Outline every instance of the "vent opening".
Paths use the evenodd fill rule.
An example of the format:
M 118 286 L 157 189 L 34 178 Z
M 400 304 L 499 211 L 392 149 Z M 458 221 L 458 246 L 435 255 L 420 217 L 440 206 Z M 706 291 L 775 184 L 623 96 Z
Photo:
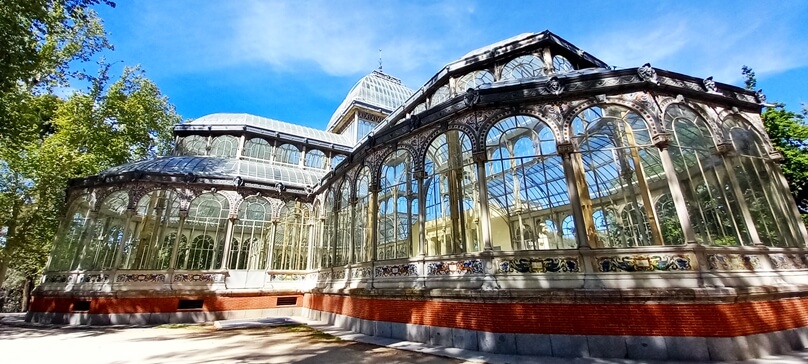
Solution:
M 72 308 L 72 311 L 89 311 L 90 309 L 90 301 L 74 301 Z
M 277 300 L 277 305 L 280 306 L 296 306 L 297 304 L 297 297 L 278 297 Z
M 181 310 L 185 310 L 202 309 L 203 307 L 203 300 L 180 300 L 178 304 L 178 309 Z

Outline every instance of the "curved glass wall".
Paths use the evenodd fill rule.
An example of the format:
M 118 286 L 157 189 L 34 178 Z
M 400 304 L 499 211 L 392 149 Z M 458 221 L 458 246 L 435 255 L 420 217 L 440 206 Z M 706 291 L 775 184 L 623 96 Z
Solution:
M 172 190 L 156 190 L 148 193 L 139 200 L 136 210 L 136 215 L 132 218 L 130 223 L 131 237 L 124 242 L 122 250 L 122 257 L 120 268 L 125 269 L 167 269 L 170 263 L 172 248 L 176 238 L 176 230 L 179 224 L 179 196 Z
M 732 157 L 736 179 L 746 206 L 749 211 L 761 242 L 766 245 L 784 247 L 797 246 L 796 232 L 793 228 L 795 221 L 788 219 L 789 214 L 778 213 L 778 211 L 787 211 L 783 197 L 776 187 L 768 155 L 765 149 L 763 140 L 757 132 L 752 129 L 746 121 L 735 117 L 731 117 L 722 123 L 725 135 L 729 137 L 733 145 L 736 156 Z
M 109 269 L 113 267 L 116 252 L 119 245 L 123 241 L 127 220 L 125 214 L 129 202 L 128 191 L 118 191 L 112 193 L 105 199 L 96 215 L 92 231 L 87 244 L 84 248 L 80 258 L 79 269 L 88 270 L 92 270 Z
M 335 260 L 334 265 L 337 266 L 348 264 L 350 259 L 349 255 L 351 247 L 352 229 L 352 220 L 351 215 L 352 207 L 350 203 L 351 189 L 350 180 L 346 178 L 343 181 L 339 190 L 336 209 L 336 229 Z
M 220 268 L 224 246 L 229 210 L 229 203 L 226 197 L 217 193 L 204 193 L 195 198 L 191 203 L 184 225 L 183 235 L 187 233 L 189 237 L 187 245 L 179 245 L 176 269 L 186 269 L 199 270 Z
M 430 107 L 433 107 L 449 99 L 451 96 L 449 85 L 443 85 L 437 89 L 432 95 L 430 99 Z M 462 91 L 465 92 L 465 89 Z
M 486 168 L 486 179 L 488 186 L 488 199 L 492 241 L 495 249 L 508 250 L 533 250 L 577 248 L 572 229 L 558 229 L 557 227 L 570 224 L 572 211 L 561 157 L 557 154 L 555 137 L 549 126 L 535 117 L 525 116 L 513 116 L 501 120 L 490 129 L 486 139 L 488 162 Z
M 186 137 L 180 138 L 177 146 L 178 154 L 181 155 L 196 155 L 200 156 L 207 155 L 207 137 L 196 135 L 191 135 Z
M 470 138 L 464 133 L 457 131 L 449 131 L 437 137 L 430 145 L 425 160 L 425 179 L 423 184 L 425 188 L 425 223 L 426 255 L 457 254 L 480 250 L 478 231 L 479 213 L 478 205 L 476 167 L 472 159 L 472 146 Z
M 324 254 L 321 257 L 321 267 L 329 267 L 333 266 L 334 262 L 336 234 L 335 225 L 335 216 L 334 212 L 335 204 L 334 191 L 330 188 L 326 195 L 325 202 L 323 206 L 323 219 L 324 223 L 322 241 L 322 250 Z
M 555 55 L 553 58 L 553 68 L 556 73 L 560 73 L 567 72 L 574 70 L 574 68 L 570 62 L 564 57 L 560 55 Z
M 369 188 L 370 178 L 370 173 L 368 168 L 364 167 L 360 172 L 356 182 L 356 202 L 354 205 L 354 246 L 354 257 L 352 261 L 358 263 L 370 261 L 372 258 L 372 251 L 370 247 L 371 240 L 369 222 L 372 217 L 370 215 L 370 192 Z
M 539 57 L 532 55 L 526 55 L 517 57 L 505 64 L 502 70 L 500 80 L 502 81 L 536 77 L 543 76 L 545 73 L 545 67 L 543 62 Z
M 455 94 L 460 94 L 465 93 L 468 89 L 472 89 L 485 84 L 491 84 L 494 80 L 493 74 L 487 70 L 480 70 L 471 72 L 457 79 L 455 87 Z
M 406 150 L 398 150 L 387 156 L 382 165 L 378 196 L 379 201 L 377 243 L 377 257 L 380 260 L 412 257 L 417 252 L 418 232 L 418 182 L 414 178 L 414 167 L 412 158 Z
M 209 155 L 227 158 L 231 158 L 236 157 L 238 150 L 239 142 L 239 138 L 229 135 L 224 135 L 222 136 L 214 137 L 212 141 L 210 150 Z
M 309 243 L 310 211 L 306 205 L 298 202 L 289 201 L 281 208 L 273 242 L 271 269 L 284 270 L 300 270 L 307 269 L 307 260 Z
M 666 109 L 664 119 L 665 128 L 671 133 L 671 140 L 668 148 L 682 193 L 686 202 L 689 217 L 698 241 L 707 244 L 733 246 L 751 243 L 743 218 L 735 191 L 732 187 L 724 158 L 716 152 L 714 138 L 706 121 L 693 110 L 683 105 L 675 104 Z
M 306 151 L 305 160 L 305 166 L 308 167 L 320 169 L 325 169 L 327 160 L 325 153 L 319 150 L 315 149 L 310 150 Z
M 300 154 L 300 150 L 293 145 L 289 144 L 283 144 L 276 149 L 274 158 L 274 162 L 294 165 L 299 165 Z
M 81 243 L 85 235 L 85 231 L 89 224 L 91 207 L 90 198 L 87 194 L 76 199 L 72 204 L 68 210 L 66 225 L 63 229 L 60 235 L 60 239 L 56 242 L 49 267 L 50 270 L 70 270 L 77 269 L 78 265 Z
M 647 125 L 639 114 L 622 106 L 605 105 L 592 107 L 581 112 L 572 122 L 572 129 L 579 148 L 577 155 L 584 171 L 587 191 L 579 191 L 583 198 L 588 198 L 592 207 L 591 217 L 595 235 L 588 238 L 596 240 L 599 247 L 627 247 L 668 244 L 683 244 L 681 233 L 674 229 L 669 236 L 662 236 L 660 225 L 679 225 L 678 216 L 672 211 L 657 211 L 653 202 L 655 198 L 670 198 L 668 183 L 660 158 L 659 150 L 651 141 Z
M 243 153 L 244 157 L 266 161 L 272 160 L 273 147 L 269 142 L 263 139 L 259 138 L 254 138 L 246 141 Z
M 266 265 L 268 258 L 269 239 L 272 229 L 272 211 L 270 203 L 265 197 L 251 196 L 241 202 L 237 219 L 233 225 L 233 233 L 228 262 L 228 269 L 237 269 L 260 270 L 266 269 Z

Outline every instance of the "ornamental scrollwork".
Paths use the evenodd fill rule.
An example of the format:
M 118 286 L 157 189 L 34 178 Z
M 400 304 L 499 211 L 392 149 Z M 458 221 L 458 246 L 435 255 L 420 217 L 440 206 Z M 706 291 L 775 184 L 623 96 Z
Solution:
M 652 83 L 657 84 L 659 83 L 656 71 L 651 67 L 650 63 L 646 63 L 638 68 L 637 72 L 640 78 L 644 81 Z
M 500 260 L 498 266 L 498 272 L 503 273 L 566 273 L 564 272 L 574 273 L 581 272 L 579 261 L 577 257 L 538 257 L 536 258 L 516 258 L 505 260 Z
M 120 274 L 116 276 L 116 282 L 123 283 L 164 283 L 166 280 L 166 274 Z
M 417 266 L 413 263 L 406 263 L 408 264 L 392 265 L 376 266 L 374 272 L 376 277 L 387 277 L 410 276 L 417 276 Z
M 484 267 L 482 261 L 475 259 L 474 260 L 439 262 L 433 262 L 427 263 L 427 275 L 455 275 L 478 274 L 484 274 Z
M 709 269 L 714 270 L 757 270 L 760 266 L 760 258 L 754 255 L 736 254 L 712 254 L 707 256 Z
M 681 254 L 675 254 L 665 255 L 661 254 L 659 255 L 632 255 L 614 256 L 596 257 L 596 263 L 598 271 L 603 272 L 638 272 L 661 271 L 689 271 L 693 270 L 690 256 Z
M 808 268 L 808 254 L 770 254 L 769 258 L 774 269 L 782 269 L 786 270 L 793 269 L 804 269 Z

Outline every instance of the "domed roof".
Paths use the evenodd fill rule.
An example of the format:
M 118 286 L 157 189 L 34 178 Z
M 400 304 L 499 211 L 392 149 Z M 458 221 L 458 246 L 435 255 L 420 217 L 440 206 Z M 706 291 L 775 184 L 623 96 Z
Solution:
M 190 175 L 201 178 L 211 178 L 232 179 L 240 176 L 243 180 L 267 184 L 281 183 L 286 186 L 303 187 L 316 185 L 326 172 L 321 170 L 309 170 L 294 166 L 275 165 L 252 161 L 206 156 L 172 156 L 134 162 L 109 168 L 98 175 L 103 177 L 133 172 L 179 176 Z
M 360 79 L 349 92 L 343 102 L 336 110 L 332 116 L 326 130 L 331 130 L 345 113 L 355 104 L 363 104 L 363 106 L 377 108 L 386 113 L 390 112 L 404 103 L 415 91 L 403 85 L 400 80 L 394 77 L 377 70 L 374 71 Z
M 212 125 L 235 126 L 250 126 L 271 131 L 289 134 L 303 138 L 318 140 L 322 142 L 331 143 L 346 146 L 351 146 L 351 142 L 345 136 L 325 131 L 258 116 L 244 113 L 215 113 L 200 117 L 188 123 L 190 125 Z

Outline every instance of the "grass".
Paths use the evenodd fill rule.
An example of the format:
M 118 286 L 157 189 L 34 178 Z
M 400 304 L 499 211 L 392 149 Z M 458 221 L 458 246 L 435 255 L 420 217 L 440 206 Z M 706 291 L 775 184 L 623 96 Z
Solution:
M 206 330 L 210 329 L 210 327 L 205 325 L 199 324 L 163 324 L 159 325 L 153 327 L 155 328 L 168 329 L 187 329 Z

